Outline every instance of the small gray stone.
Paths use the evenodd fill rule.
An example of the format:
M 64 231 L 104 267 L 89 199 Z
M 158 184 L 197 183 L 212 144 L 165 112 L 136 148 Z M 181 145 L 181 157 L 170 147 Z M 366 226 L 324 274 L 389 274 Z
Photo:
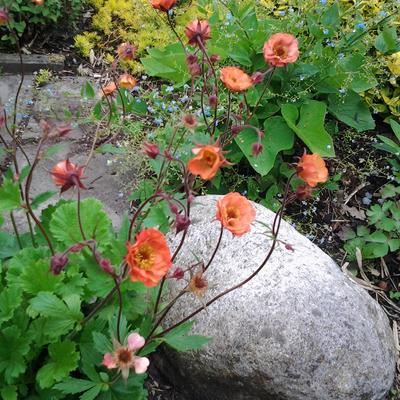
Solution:
M 281 242 L 263 270 L 249 283 L 219 300 L 195 317 L 194 333 L 214 338 L 208 345 L 196 352 L 178 353 L 168 350 L 163 372 L 192 400 L 381 400 L 390 389 L 394 379 L 396 355 L 394 341 L 387 317 L 376 301 L 344 275 L 332 259 L 287 223 L 283 221 L 279 237 Z M 202 301 L 191 294 L 182 297 L 174 307 L 166 320 L 165 327 L 172 325 L 219 293 L 243 280 L 259 266 L 272 243 L 265 235 L 266 227 L 255 221 L 251 232 L 241 237 L 234 237 L 228 232 L 224 233 L 220 250 L 206 275 L 210 288 Z M 201 260 L 208 261 L 219 235 L 219 222 L 215 220 L 216 201 L 219 196 L 205 196 L 197 199 L 192 209 L 192 223 L 182 251 L 174 264 L 184 268 Z M 271 226 L 275 214 L 256 203 L 257 220 Z M 182 280 L 170 284 L 175 295 L 182 287 Z M 176 247 L 181 237 L 170 236 L 172 247 Z M 284 243 L 290 244 L 295 251 L 286 250 Z

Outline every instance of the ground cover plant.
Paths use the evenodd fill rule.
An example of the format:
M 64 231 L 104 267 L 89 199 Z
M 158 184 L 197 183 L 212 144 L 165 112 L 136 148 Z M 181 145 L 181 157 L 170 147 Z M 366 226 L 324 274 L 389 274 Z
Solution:
M 224 230 L 231 232 L 232 237 L 246 235 L 256 221 L 255 208 L 246 197 L 236 192 L 230 192 L 218 200 L 214 214 L 221 227 L 210 258 L 195 265 L 173 266 L 174 261 L 183 245 L 190 226 L 190 208 L 205 182 L 213 180 L 221 169 L 228 168 L 233 164 L 227 158 L 227 150 L 244 128 L 255 132 L 249 144 L 253 156 L 257 157 L 265 150 L 264 133 L 248 114 L 255 115 L 264 95 L 254 105 L 246 104 L 234 111 L 231 102 L 255 85 L 269 87 L 273 75 L 299 59 L 298 40 L 291 34 L 281 32 L 265 37 L 264 50 L 265 73 L 261 72 L 250 75 L 234 65 L 218 68 L 218 56 L 207 49 L 212 29 L 207 20 L 194 20 L 185 27 L 185 40 L 189 49 L 186 58 L 192 83 L 188 93 L 187 110 L 156 133 L 163 139 L 159 142 L 145 140 L 142 151 L 155 170 L 142 191 L 132 196 L 134 213 L 127 214 L 120 229 L 114 230 L 101 202 L 93 198 L 81 199 L 82 192 L 86 190 L 85 170 L 100 143 L 104 151 L 117 151 L 110 141 L 131 123 L 130 118 L 149 114 L 148 105 L 133 91 L 138 81 L 127 73 L 120 74 L 119 68 L 135 57 L 135 46 L 129 42 L 120 43 L 116 49 L 117 56 L 108 72 L 109 82 L 102 87 L 90 117 L 110 133 L 110 140 L 102 142 L 96 131 L 86 164 L 78 165 L 73 160 L 61 159 L 53 166 L 48 176 L 62 197 L 43 209 L 43 203 L 53 198 L 57 190 L 31 195 L 34 175 L 43 159 L 56 155 L 61 147 L 53 141 L 61 141 L 71 133 L 71 124 L 40 121 L 41 133 L 33 160 L 27 156 L 18 134 L 18 99 L 25 76 L 22 71 L 11 114 L 4 108 L 0 115 L 2 153 L 10 159 L 10 166 L 1 178 L 0 195 L 1 225 L 7 220 L 11 223 L 11 231 L 1 230 L 0 269 L 0 393 L 4 399 L 59 399 L 64 398 L 101 399 L 148 398 L 144 383 L 152 354 L 162 343 L 180 351 L 196 349 L 213 339 L 190 334 L 193 318 L 220 298 L 244 285 L 265 268 L 276 246 L 283 246 L 290 252 L 290 244 L 280 242 L 279 233 L 284 210 L 288 203 L 309 197 L 318 184 L 328 181 L 328 170 L 320 154 L 301 152 L 296 163 L 293 159 L 283 195 L 282 204 L 271 227 L 265 227 L 266 239 L 265 260 L 244 280 L 222 292 L 208 286 L 207 273 L 219 248 Z M 180 296 L 193 295 L 201 298 L 206 290 L 215 290 L 215 296 L 186 317 L 170 326 L 164 325 L 165 317 Z M 165 304 L 162 294 L 168 291 L 168 282 L 175 279 L 184 280 L 188 283 L 176 297 Z M 167 14 L 175 4 L 175 0 L 152 0 L 152 6 L 161 14 Z M 8 9 L 0 10 L 0 22 L 18 41 Z M 202 121 L 187 111 L 196 97 L 201 107 Z M 15 221 L 15 212 L 23 210 L 27 228 L 22 231 Z M 82 98 L 96 98 L 93 86 L 88 82 L 82 90 Z M 167 242 L 166 233 L 180 236 L 179 245 L 172 250 Z M 75 192 L 75 200 L 61 199 L 65 192 Z M 278 128 L 285 124 L 283 117 L 278 117 L 275 123 Z M 217 108 L 227 100 L 225 114 Z M 292 191 L 291 180 L 297 180 L 296 191 Z M 211 112 L 204 110 L 207 101 Z

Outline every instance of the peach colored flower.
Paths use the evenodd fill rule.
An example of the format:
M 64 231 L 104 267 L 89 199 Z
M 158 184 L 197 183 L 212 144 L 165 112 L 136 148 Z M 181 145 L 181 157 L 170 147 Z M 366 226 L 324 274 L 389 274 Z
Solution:
M 82 183 L 84 168 L 83 166 L 79 167 L 72 163 L 68 159 L 59 162 L 52 168 L 51 173 L 54 184 L 61 187 L 61 193 L 75 186 L 85 189 L 85 187 Z
M 104 354 L 102 365 L 109 369 L 113 369 L 118 368 L 125 380 L 128 379 L 130 370 L 132 368 L 134 369 L 136 374 L 140 374 L 145 373 L 150 363 L 148 358 L 136 356 L 135 353 L 145 345 L 145 339 L 137 333 L 132 333 L 127 338 L 127 345 L 123 346 L 116 340 L 114 340 L 114 352 Z
M 268 41 L 264 44 L 263 51 L 265 61 L 269 64 L 276 67 L 281 67 L 285 66 L 290 63 L 295 63 L 299 56 L 298 40 L 292 35 L 287 33 L 276 33 L 271 36 Z
M 133 282 L 141 282 L 148 287 L 155 287 L 159 282 L 167 273 L 172 264 L 170 251 L 166 241 L 165 237 L 161 232 L 154 228 L 149 228 L 142 231 L 137 235 L 135 244 L 127 243 L 127 252 L 126 261 L 129 267 L 129 273 L 130 277 Z
M 210 180 L 214 178 L 218 171 L 220 167 L 224 165 L 228 165 L 228 163 L 223 156 L 221 147 L 216 144 L 214 145 L 199 145 L 192 150 L 193 154 L 196 156 L 188 162 L 188 168 L 190 172 L 194 175 L 199 175 L 202 179 L 206 180 Z
M 247 198 L 235 192 L 226 195 L 217 201 L 217 213 L 216 217 L 224 227 L 236 236 L 241 236 L 250 231 L 250 227 L 256 216 L 256 212 L 254 207 Z
M 118 85 L 123 88 L 130 89 L 130 90 L 134 88 L 136 86 L 137 82 L 137 80 L 131 75 L 126 73 L 122 75 L 121 75 L 118 80 Z
M 221 80 L 228 89 L 234 92 L 241 92 L 246 90 L 250 88 L 253 84 L 252 78 L 246 73 L 239 68 L 231 66 L 232 67 L 225 67 L 221 69 L 220 78 Z
M 120 45 L 117 50 L 117 53 L 120 60 L 125 61 L 132 60 L 134 57 L 136 48 L 131 44 L 126 42 Z
M 101 96 L 110 96 L 115 92 L 117 88 L 114 82 L 110 82 L 109 84 L 103 87 L 102 88 L 101 93 L 100 91 Z
M 176 2 L 176 0 L 151 0 L 151 5 L 152 3 L 153 8 L 158 9 L 165 12 L 169 11 L 174 5 Z
M 302 157 L 301 157 L 297 166 L 297 175 L 311 187 L 316 187 L 318 183 L 323 183 L 327 181 L 328 177 L 328 170 L 326 166 L 325 162 L 319 154 L 308 154 L 304 153 Z
M 185 35 L 187 36 L 189 44 L 195 46 L 199 46 L 199 40 L 204 44 L 207 40 L 211 38 L 210 26 L 207 20 L 194 20 L 187 25 L 185 29 Z
M 32 0 L 32 2 L 39 6 L 43 5 L 45 1 L 43 0 Z

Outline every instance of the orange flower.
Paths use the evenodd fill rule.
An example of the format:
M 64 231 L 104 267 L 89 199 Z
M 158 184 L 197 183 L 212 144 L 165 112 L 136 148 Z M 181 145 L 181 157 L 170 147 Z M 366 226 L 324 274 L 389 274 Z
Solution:
M 123 61 L 133 60 L 135 53 L 135 47 L 129 43 L 125 42 L 120 45 L 117 50 L 118 57 Z
M 285 33 L 278 33 L 271 36 L 268 41 L 264 44 L 263 51 L 265 61 L 269 64 L 276 67 L 281 67 L 285 66 L 290 63 L 294 63 L 299 57 L 298 41 L 293 35 Z
M 167 273 L 172 264 L 170 251 L 165 238 L 163 234 L 156 229 L 152 228 L 148 228 L 139 233 L 136 237 L 136 243 L 134 244 L 127 243 L 127 252 L 126 261 L 129 267 L 129 271 L 130 277 L 133 282 L 141 282 L 148 287 L 155 287 L 159 282 Z
M 32 0 L 32 2 L 39 6 L 43 5 L 44 4 L 44 0 Z
M 239 68 L 235 67 L 226 67 L 221 69 L 220 79 L 228 89 L 234 92 L 239 92 L 244 91 L 250 88 L 253 84 L 251 77 Z
M 153 8 L 158 9 L 165 12 L 169 11 L 176 2 L 176 0 L 151 0 L 151 5 L 152 3 Z
M 75 186 L 85 189 L 85 187 L 80 180 L 83 178 L 84 167 L 79 167 L 72 163 L 68 159 L 59 162 L 52 168 L 51 173 L 53 181 L 56 186 L 61 186 L 61 193 Z
M 129 89 L 133 89 L 136 86 L 137 82 L 135 78 L 131 75 L 126 73 L 122 75 L 121 75 L 118 80 L 118 85 L 123 88 Z
M 113 94 L 117 88 L 114 82 L 110 82 L 109 84 L 103 87 L 102 88 L 101 93 L 100 91 L 101 96 L 109 96 Z
M 256 214 L 255 208 L 246 197 L 242 196 L 238 193 L 234 192 L 226 195 L 217 201 L 217 213 L 216 218 L 222 223 L 223 227 L 227 229 L 236 236 L 241 236 L 250 231 L 250 224 L 254 221 Z
M 185 29 L 185 34 L 189 41 L 187 42 L 191 45 L 199 45 L 198 40 L 199 40 L 204 44 L 206 40 L 210 39 L 211 37 L 210 27 L 208 21 L 204 20 L 194 20 L 187 25 Z
M 188 168 L 190 172 L 194 175 L 199 175 L 202 179 L 206 180 L 210 180 L 214 178 L 218 171 L 221 166 L 229 164 L 228 163 L 223 156 L 221 148 L 217 145 L 199 145 L 192 150 L 195 157 L 188 162 Z
M 297 175 L 311 187 L 315 187 L 319 183 L 323 183 L 327 181 L 328 177 L 328 170 L 326 166 L 325 162 L 319 154 L 308 154 L 304 153 L 299 162 L 297 168 Z

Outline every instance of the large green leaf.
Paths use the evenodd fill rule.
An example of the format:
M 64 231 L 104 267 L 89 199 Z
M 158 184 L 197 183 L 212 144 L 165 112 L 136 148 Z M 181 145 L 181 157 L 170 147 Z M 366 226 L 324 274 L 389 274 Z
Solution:
M 368 107 L 360 95 L 359 95 L 353 91 L 349 91 L 347 95 L 343 97 L 333 94 L 329 95 L 329 111 L 337 118 L 341 121 L 354 128 L 359 132 L 370 130 L 375 128 L 375 122 L 372 117 Z
M 101 202 L 92 198 L 81 201 L 81 215 L 83 230 L 87 239 L 91 238 L 95 238 L 100 247 L 107 244 L 111 238 L 111 222 L 107 215 L 103 210 Z M 60 206 L 53 214 L 51 220 L 50 229 L 53 236 L 64 245 L 71 245 L 82 240 L 82 236 L 79 227 L 77 215 L 77 202 L 71 202 Z
M 389 55 L 394 53 L 400 51 L 400 44 L 397 36 L 397 32 L 395 27 L 385 26 L 381 32 L 380 32 L 375 41 L 375 45 L 376 49 L 386 55 Z
M 151 76 L 155 76 L 169 80 L 178 83 L 182 84 L 189 80 L 190 77 L 186 62 L 186 57 L 179 43 L 177 44 L 170 45 L 162 49 L 157 49 L 155 48 L 147 50 L 149 55 L 141 59 L 141 60 L 146 72 Z
M 313 153 L 317 153 L 326 157 L 333 157 L 335 154 L 332 138 L 325 129 L 324 124 L 326 112 L 326 107 L 325 103 L 313 100 L 309 100 L 306 104 L 301 105 L 300 110 L 296 105 L 290 104 L 284 104 L 282 107 L 282 115 L 289 126 L 308 147 Z
M 10 179 L 4 178 L 3 184 L 0 188 L 0 212 L 10 211 L 19 207 L 21 202 L 19 187 L 17 182 L 14 182 Z
M 294 142 L 294 132 L 288 126 L 282 117 L 276 116 L 266 120 L 264 124 L 264 138 L 262 139 L 263 151 L 257 156 L 252 155 L 252 146 L 257 140 L 257 136 L 253 129 L 245 129 L 236 137 L 235 141 L 242 151 L 255 171 L 264 176 L 273 168 L 276 157 L 279 152 L 283 150 L 292 149 Z
M 77 368 L 79 358 L 79 354 L 75 349 L 75 343 L 67 340 L 65 341 L 51 344 L 48 349 L 50 358 L 49 362 L 39 369 L 36 378 L 41 388 L 50 388 L 55 382 L 59 382 L 68 376 L 70 372 Z
M 15 308 L 16 310 L 20 306 L 22 299 L 22 294 L 20 290 L 15 287 L 7 287 L 1 290 L 0 297 L 0 327 L 3 322 L 9 321 L 13 316 Z

